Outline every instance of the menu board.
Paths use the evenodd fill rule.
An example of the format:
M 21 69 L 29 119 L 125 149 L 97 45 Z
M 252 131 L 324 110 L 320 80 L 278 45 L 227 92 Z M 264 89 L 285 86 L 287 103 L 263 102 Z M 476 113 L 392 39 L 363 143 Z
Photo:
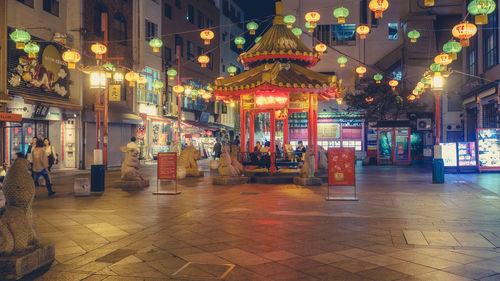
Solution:
M 458 163 L 457 162 L 457 143 L 453 142 L 449 142 L 451 143 L 442 143 L 440 144 L 442 148 L 442 158 L 444 162 L 444 166 L 447 167 L 457 167 Z
M 157 176 L 158 180 L 175 180 L 177 175 L 177 153 L 175 152 L 160 152 L 159 154 L 158 152 L 157 165 Z
M 329 186 L 355 186 L 355 148 L 328 148 L 328 182 Z
M 500 170 L 500 129 L 478 129 L 477 133 L 478 151 L 478 166 L 479 170 Z
M 458 165 L 461 167 L 473 167 L 477 166 L 476 147 L 475 142 L 458 142 Z

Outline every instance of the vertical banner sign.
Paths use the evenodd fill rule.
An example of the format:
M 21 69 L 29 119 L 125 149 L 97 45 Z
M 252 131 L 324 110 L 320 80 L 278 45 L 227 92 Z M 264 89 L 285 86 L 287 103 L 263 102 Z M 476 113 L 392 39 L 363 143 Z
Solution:
M 158 152 L 157 169 L 157 176 L 158 180 L 176 180 L 177 176 L 177 153 L 173 152 L 160 152 L 159 154 Z
M 329 186 L 355 186 L 355 148 L 328 148 L 328 182 Z
M 120 101 L 121 95 L 121 85 L 110 85 L 109 88 L 109 101 Z

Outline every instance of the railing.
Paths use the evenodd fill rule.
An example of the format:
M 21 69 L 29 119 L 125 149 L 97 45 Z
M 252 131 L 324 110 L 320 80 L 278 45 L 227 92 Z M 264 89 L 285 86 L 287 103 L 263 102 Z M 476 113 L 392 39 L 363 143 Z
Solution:
M 278 168 L 279 167 L 299 167 L 299 164 L 303 163 L 302 156 L 306 153 L 298 152 L 262 152 L 241 152 L 239 155 L 240 162 L 246 166 L 254 166 L 261 167 L 269 169 L 271 165 L 271 161 L 274 161 L 274 166 Z

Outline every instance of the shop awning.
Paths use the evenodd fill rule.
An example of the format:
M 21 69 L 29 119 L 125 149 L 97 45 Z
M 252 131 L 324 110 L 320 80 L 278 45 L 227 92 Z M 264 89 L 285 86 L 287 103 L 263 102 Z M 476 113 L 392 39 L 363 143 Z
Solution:
M 234 128 L 233 127 L 222 124 L 216 123 L 209 123 L 210 126 L 213 126 L 218 128 L 219 129 L 234 130 Z
M 183 125 L 186 125 L 198 128 L 202 130 L 207 130 L 214 131 L 218 130 L 218 128 L 205 123 L 198 122 L 196 121 L 189 120 L 186 120 L 182 121 Z

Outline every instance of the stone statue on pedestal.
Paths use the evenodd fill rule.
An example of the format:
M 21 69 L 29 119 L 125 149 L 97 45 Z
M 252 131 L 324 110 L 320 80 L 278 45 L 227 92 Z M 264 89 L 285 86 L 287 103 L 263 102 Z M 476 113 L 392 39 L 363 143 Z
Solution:
M 237 167 L 233 166 L 232 161 L 231 155 L 229 154 L 230 150 L 230 147 L 226 145 L 226 146 L 223 147 L 221 156 L 220 157 L 218 170 L 220 176 L 238 176 L 240 175 L 240 171 Z
M 23 158 L 18 158 L 14 162 L 6 174 L 2 187 L 3 192 L 5 196 L 6 206 L 0 209 L 0 267 L 1 277 L 5 277 L 5 279 L 19 279 L 37 269 L 53 262 L 55 253 L 54 245 L 41 245 L 36 227 L 33 220 L 32 210 L 32 206 L 35 194 L 35 188 L 34 183 L 29 171 L 30 167 L 29 161 Z
M 300 177 L 295 177 L 294 179 L 294 183 L 297 184 L 306 186 L 317 185 L 321 185 L 323 181 L 319 178 L 315 177 L 315 157 L 313 149 L 311 147 L 307 147 L 304 156 L 304 163 L 300 169 Z
M 143 188 L 149 186 L 149 180 L 145 179 L 144 178 L 140 170 L 141 168 L 140 162 L 138 157 L 139 153 L 137 149 L 123 146 L 122 145 L 121 150 L 126 153 L 125 159 L 121 167 L 121 179 L 120 186 L 124 189 L 138 189 Z

